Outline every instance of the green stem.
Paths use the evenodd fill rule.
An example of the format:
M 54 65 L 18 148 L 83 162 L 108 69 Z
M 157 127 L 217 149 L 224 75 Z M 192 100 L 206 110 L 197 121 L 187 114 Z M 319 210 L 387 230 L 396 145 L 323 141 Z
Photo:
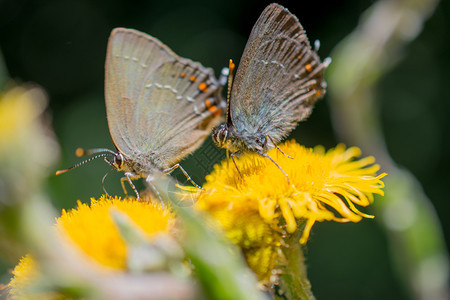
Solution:
M 295 234 L 286 240 L 287 246 L 282 248 L 282 249 L 285 260 L 283 263 L 284 267 L 280 279 L 280 286 L 283 293 L 282 297 L 276 297 L 276 299 L 287 299 L 294 300 L 292 299 L 313 300 L 315 298 L 311 290 L 311 285 L 307 277 L 305 259 L 302 247 L 299 242 L 300 234 Z

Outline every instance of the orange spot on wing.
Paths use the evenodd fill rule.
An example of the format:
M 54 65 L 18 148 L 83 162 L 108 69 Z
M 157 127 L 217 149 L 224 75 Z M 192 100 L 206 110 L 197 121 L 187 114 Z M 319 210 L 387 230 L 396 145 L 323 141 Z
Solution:
M 307 64 L 306 63 L 305 68 L 308 72 L 311 72 L 312 71 L 312 67 L 311 64 Z
M 214 116 L 218 116 L 220 115 L 222 110 L 215 105 L 214 104 L 214 99 L 213 99 L 210 98 L 205 100 L 205 105 L 207 109 L 209 112 L 213 113 Z
M 194 76 L 192 76 L 188 79 L 190 79 L 190 81 L 194 82 L 198 79 Z
M 185 77 L 186 75 L 186 73 L 182 72 L 180 73 L 180 77 Z
M 220 110 L 217 106 L 213 105 L 213 106 L 208 107 L 208 111 L 212 112 L 214 116 L 219 116 L 221 113 L 221 108 Z
M 208 86 L 203 82 L 201 83 L 200 83 L 198 88 L 199 88 L 200 91 L 205 92 L 208 90 Z

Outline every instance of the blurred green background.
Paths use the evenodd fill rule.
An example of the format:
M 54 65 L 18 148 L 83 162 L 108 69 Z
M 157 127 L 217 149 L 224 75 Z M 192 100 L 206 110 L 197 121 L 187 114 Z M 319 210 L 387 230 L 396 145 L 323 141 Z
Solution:
M 101 1 L 46 1 L 0 0 L 0 49 L 11 77 L 20 82 L 36 82 L 49 93 L 52 122 L 62 149 L 60 163 L 54 170 L 68 167 L 81 160 L 73 155 L 76 148 L 106 147 L 113 149 L 107 126 L 103 95 L 104 63 L 108 34 L 115 27 L 135 28 L 158 38 L 181 56 L 188 57 L 214 69 L 217 75 L 230 59 L 239 60 L 252 26 L 269 1 L 248 0 L 244 1 L 127 1 L 123 0 Z M 381 80 L 377 98 L 388 149 L 393 159 L 400 165 L 410 170 L 419 180 L 435 208 L 442 225 L 448 246 L 450 239 L 450 198 L 447 191 L 450 181 L 450 103 L 448 93 L 450 58 L 450 2 L 444 0 L 426 23 L 422 33 L 406 48 L 398 65 Z M 390 262 L 386 237 L 376 221 L 364 220 L 357 224 L 320 223 L 315 225 L 306 251 L 309 275 L 317 299 L 409 299 L 398 279 Z M 324 58 L 329 55 L 334 46 L 355 28 L 362 13 L 377 1 L 355 0 L 339 1 L 279 1 L 299 18 L 311 41 L 321 39 L 320 57 Z M 57 177 L 50 173 L 48 191 L 56 207 L 69 209 L 75 206 L 76 200 L 87 201 L 102 194 L 101 178 L 110 169 L 107 164 L 99 160 Z M 290 137 L 307 146 L 323 145 L 328 148 L 338 144 L 331 123 L 326 96 L 317 105 L 308 121 L 301 123 Z M 224 151 L 216 149 L 209 138 L 204 145 L 181 164 L 199 185 L 215 164 L 225 157 Z M 120 174 L 114 172 L 104 181 L 108 193 L 122 195 L 119 182 Z M 175 176 L 184 182 L 183 175 L 176 171 Z

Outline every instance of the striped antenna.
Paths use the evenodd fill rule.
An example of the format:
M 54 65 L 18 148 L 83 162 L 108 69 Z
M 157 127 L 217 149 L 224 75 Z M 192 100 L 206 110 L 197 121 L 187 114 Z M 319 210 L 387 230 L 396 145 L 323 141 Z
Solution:
M 234 72 L 235 65 L 232 60 L 231 58 L 229 61 L 229 68 L 228 83 L 227 96 L 227 100 L 229 101 L 231 93 L 231 89 L 233 81 L 234 76 L 233 72 Z
M 109 149 L 103 148 L 98 148 L 87 150 L 86 150 L 82 148 L 77 148 L 75 152 L 76 156 L 79 157 L 87 155 L 92 155 L 92 154 L 101 153 L 100 154 L 95 156 L 76 164 L 75 165 L 65 169 L 56 171 L 56 175 L 59 175 L 65 173 L 82 165 L 98 158 L 109 156 L 113 156 L 117 153 Z M 100 152 L 106 152 L 108 153 L 103 153 Z
M 228 76 L 228 80 L 227 99 L 227 109 L 225 121 L 226 119 L 227 123 L 230 123 L 231 119 L 230 110 L 230 102 L 231 90 L 234 77 L 234 75 L 233 73 L 235 68 L 235 64 L 233 62 L 231 58 L 229 61 Z
M 112 154 L 113 155 L 117 154 L 113 151 L 109 149 L 105 148 L 97 148 L 86 150 L 80 147 L 75 150 L 75 153 L 77 157 L 80 157 L 93 154 L 107 152 Z

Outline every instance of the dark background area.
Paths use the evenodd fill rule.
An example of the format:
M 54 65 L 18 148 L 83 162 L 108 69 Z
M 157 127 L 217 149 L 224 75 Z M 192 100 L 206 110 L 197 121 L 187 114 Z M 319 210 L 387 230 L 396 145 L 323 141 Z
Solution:
M 115 27 L 134 28 L 157 37 L 179 55 L 190 58 L 214 69 L 217 75 L 230 59 L 239 60 L 252 26 L 269 1 L 122 1 L 74 1 L 62 0 L 48 1 L 0 0 L 0 49 L 11 77 L 18 82 L 34 82 L 42 86 L 49 94 L 53 126 L 62 149 L 60 163 L 56 168 L 65 168 L 79 161 L 73 153 L 76 148 L 106 147 L 113 149 L 107 126 L 103 96 L 106 44 L 110 31 Z M 389 151 L 398 164 L 412 171 L 422 184 L 433 204 L 441 221 L 448 246 L 450 234 L 449 202 L 450 166 L 450 105 L 448 96 L 450 57 L 450 10 L 448 1 L 443 1 L 426 24 L 421 34 L 405 51 L 399 63 L 381 82 L 378 93 L 379 111 L 381 117 Z M 386 237 L 376 221 L 364 220 L 357 224 L 322 223 L 315 226 L 306 251 L 310 279 L 317 299 L 408 299 L 389 260 Z M 311 41 L 321 39 L 320 57 L 326 58 L 337 43 L 355 28 L 361 15 L 375 1 L 357 0 L 339 1 L 279 1 L 299 18 Z M 102 194 L 101 179 L 110 167 L 99 160 L 57 177 L 51 174 L 48 190 L 56 207 L 69 209 L 75 206 L 77 198 L 84 202 Z M 290 137 L 307 146 L 323 145 L 328 148 L 340 142 L 334 137 L 326 96 L 317 105 L 309 120 L 300 124 Z M 215 163 L 225 158 L 225 151 L 216 149 L 209 138 L 203 146 L 181 164 L 200 185 Z M 114 172 L 105 180 L 105 186 L 110 194 L 122 195 L 118 173 Z M 176 171 L 175 176 L 184 182 L 183 175 Z

